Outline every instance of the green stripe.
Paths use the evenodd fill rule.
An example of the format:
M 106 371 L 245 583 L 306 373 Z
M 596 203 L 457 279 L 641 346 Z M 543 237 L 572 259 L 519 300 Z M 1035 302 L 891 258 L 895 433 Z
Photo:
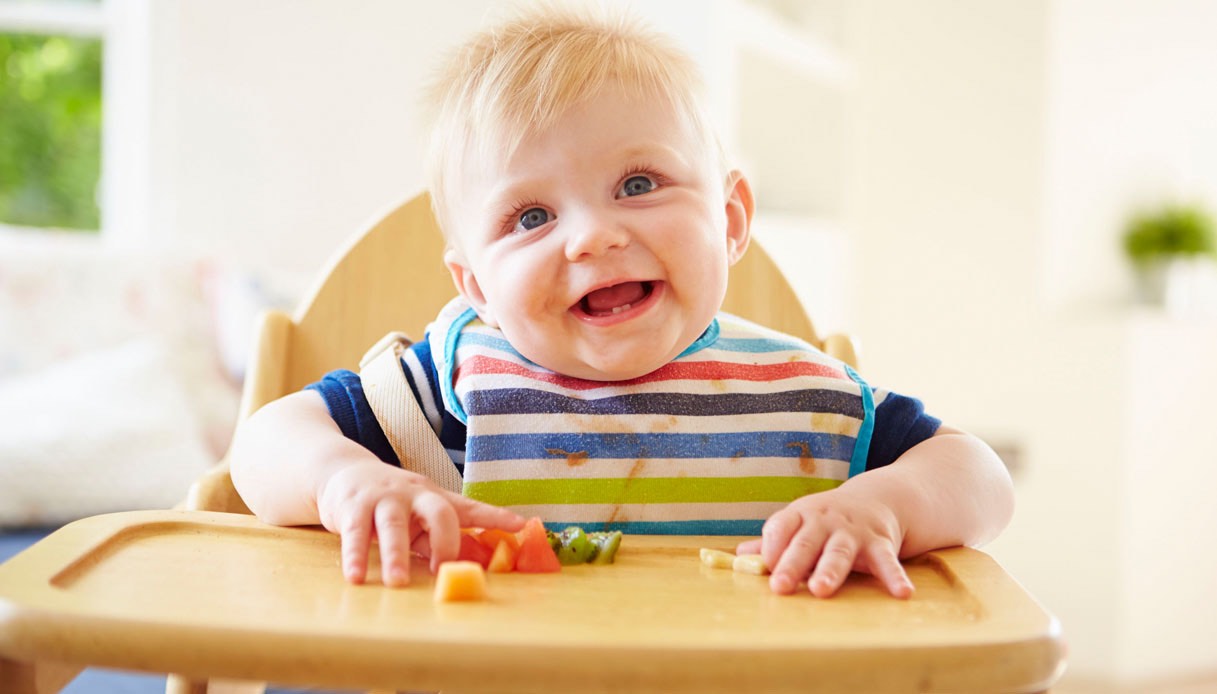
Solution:
M 498 505 L 552 504 L 706 503 L 737 502 L 787 502 L 809 494 L 836 488 L 842 480 L 803 477 L 679 478 L 637 478 L 551 479 L 468 482 L 464 483 L 464 496 Z

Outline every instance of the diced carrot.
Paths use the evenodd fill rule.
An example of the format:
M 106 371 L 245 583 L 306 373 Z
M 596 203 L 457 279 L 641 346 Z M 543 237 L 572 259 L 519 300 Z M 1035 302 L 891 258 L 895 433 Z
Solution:
M 482 566 L 474 561 L 457 560 L 442 563 L 439 567 L 436 579 L 434 598 L 436 602 L 469 601 L 483 600 L 487 597 L 486 576 Z

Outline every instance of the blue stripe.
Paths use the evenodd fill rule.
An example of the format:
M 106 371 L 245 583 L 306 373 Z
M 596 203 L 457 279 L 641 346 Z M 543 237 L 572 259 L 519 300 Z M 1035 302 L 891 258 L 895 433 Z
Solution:
M 678 355 L 675 359 L 679 359 L 691 355 L 713 344 L 719 338 L 720 332 L 720 327 L 717 318 L 713 318 L 711 323 L 698 339 Z
M 724 351 L 751 353 L 763 353 L 794 350 L 808 351 L 809 346 L 801 342 L 762 338 L 720 338 L 715 347 Z
M 827 433 L 800 431 L 775 431 L 771 432 L 738 432 L 714 434 L 640 433 L 569 433 L 509 434 L 470 436 L 467 442 L 468 461 L 539 459 L 561 460 L 565 464 L 571 454 L 586 454 L 587 459 L 684 459 L 705 458 L 728 459 L 740 457 L 804 457 L 849 460 L 851 451 L 856 455 L 858 450 L 853 437 Z M 865 464 L 865 450 L 862 459 Z
M 444 360 L 440 377 L 444 398 L 453 414 L 463 423 L 468 423 L 468 418 L 461 404 L 454 391 L 454 383 L 453 372 L 458 340 L 461 336 L 461 331 L 468 323 L 477 318 L 477 313 L 470 307 L 464 311 L 451 325 L 445 338 L 444 353 Z
M 844 365 L 848 375 L 860 386 L 864 413 L 863 420 L 858 433 L 851 459 L 849 475 L 851 478 L 867 470 L 867 462 L 871 440 L 874 431 L 875 415 L 875 408 L 872 390 L 865 381 L 848 365 Z
M 530 365 L 536 365 L 519 353 L 507 340 L 488 334 L 471 331 L 460 336 L 462 346 L 467 346 L 471 345 L 487 347 L 499 351 L 504 352 Z M 462 326 L 468 323 L 467 320 Z
M 759 536 L 765 520 L 706 520 L 684 521 L 616 521 L 605 523 L 573 523 L 551 522 L 543 523 L 548 530 L 559 532 L 570 525 L 580 525 L 587 531 L 610 531 L 619 530 L 627 534 L 664 535 L 719 535 L 742 536 Z

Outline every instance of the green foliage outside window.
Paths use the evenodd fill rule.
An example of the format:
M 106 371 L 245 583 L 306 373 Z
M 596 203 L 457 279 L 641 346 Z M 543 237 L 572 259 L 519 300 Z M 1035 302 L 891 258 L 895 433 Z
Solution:
M 21 34 L 0 34 L 0 222 L 18 225 L 96 230 L 99 226 L 97 190 L 100 173 L 101 129 L 101 40 Z

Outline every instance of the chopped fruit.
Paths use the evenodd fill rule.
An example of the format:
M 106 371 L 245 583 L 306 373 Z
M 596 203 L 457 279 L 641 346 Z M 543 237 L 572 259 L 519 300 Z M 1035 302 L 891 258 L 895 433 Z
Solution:
M 540 573 L 561 571 L 561 565 L 549 541 L 545 528 L 539 518 L 533 517 L 526 522 L 525 526 L 517 535 L 520 544 L 515 567 L 516 571 L 528 573 Z
M 609 532 L 589 532 L 588 537 L 594 548 L 594 552 L 589 560 L 591 564 L 597 565 L 612 564 L 615 560 L 615 556 L 620 546 L 623 536 L 622 531 L 613 531 Z
M 515 534 L 497 529 L 465 528 L 461 530 L 461 545 L 458 559 L 477 563 L 490 572 L 501 573 L 516 571 L 527 573 L 558 572 L 563 565 L 586 564 L 613 564 L 623 536 L 622 531 L 600 532 L 585 532 L 580 526 L 569 526 L 558 533 L 547 531 L 539 518 L 530 518 L 522 530 Z
M 514 533 L 495 528 L 481 530 L 475 534 L 476 539 L 493 552 L 501 542 L 508 542 L 513 550 L 518 548 L 519 542 Z
M 752 554 L 748 555 L 739 555 L 734 558 L 732 567 L 735 572 L 746 573 L 758 575 L 767 575 L 769 571 L 764 562 L 760 554 Z
M 459 560 L 446 562 L 440 565 L 436 579 L 434 598 L 436 602 L 471 601 L 485 600 L 487 594 L 485 573 L 482 566 L 476 562 Z
M 706 548 L 700 548 L 700 558 L 703 564 L 711 568 L 732 569 L 736 556 L 724 551 Z
M 560 533 L 556 534 L 559 545 L 555 551 L 560 563 L 565 566 L 587 563 L 595 552 L 595 548 L 582 528 L 575 526 L 569 526 Z
M 508 573 L 513 571 L 515 567 L 517 559 L 518 547 L 513 544 L 506 541 L 501 541 L 496 545 L 486 570 L 492 573 Z
M 597 532 L 584 532 L 580 526 L 568 526 L 560 532 L 548 532 L 547 535 L 551 546 L 563 565 L 572 565 L 586 563 L 602 565 L 613 563 L 623 535 L 621 531 Z
M 458 559 L 463 560 L 473 561 L 485 568 L 489 564 L 493 551 L 480 542 L 471 534 L 462 531 L 460 540 L 461 541 Z

